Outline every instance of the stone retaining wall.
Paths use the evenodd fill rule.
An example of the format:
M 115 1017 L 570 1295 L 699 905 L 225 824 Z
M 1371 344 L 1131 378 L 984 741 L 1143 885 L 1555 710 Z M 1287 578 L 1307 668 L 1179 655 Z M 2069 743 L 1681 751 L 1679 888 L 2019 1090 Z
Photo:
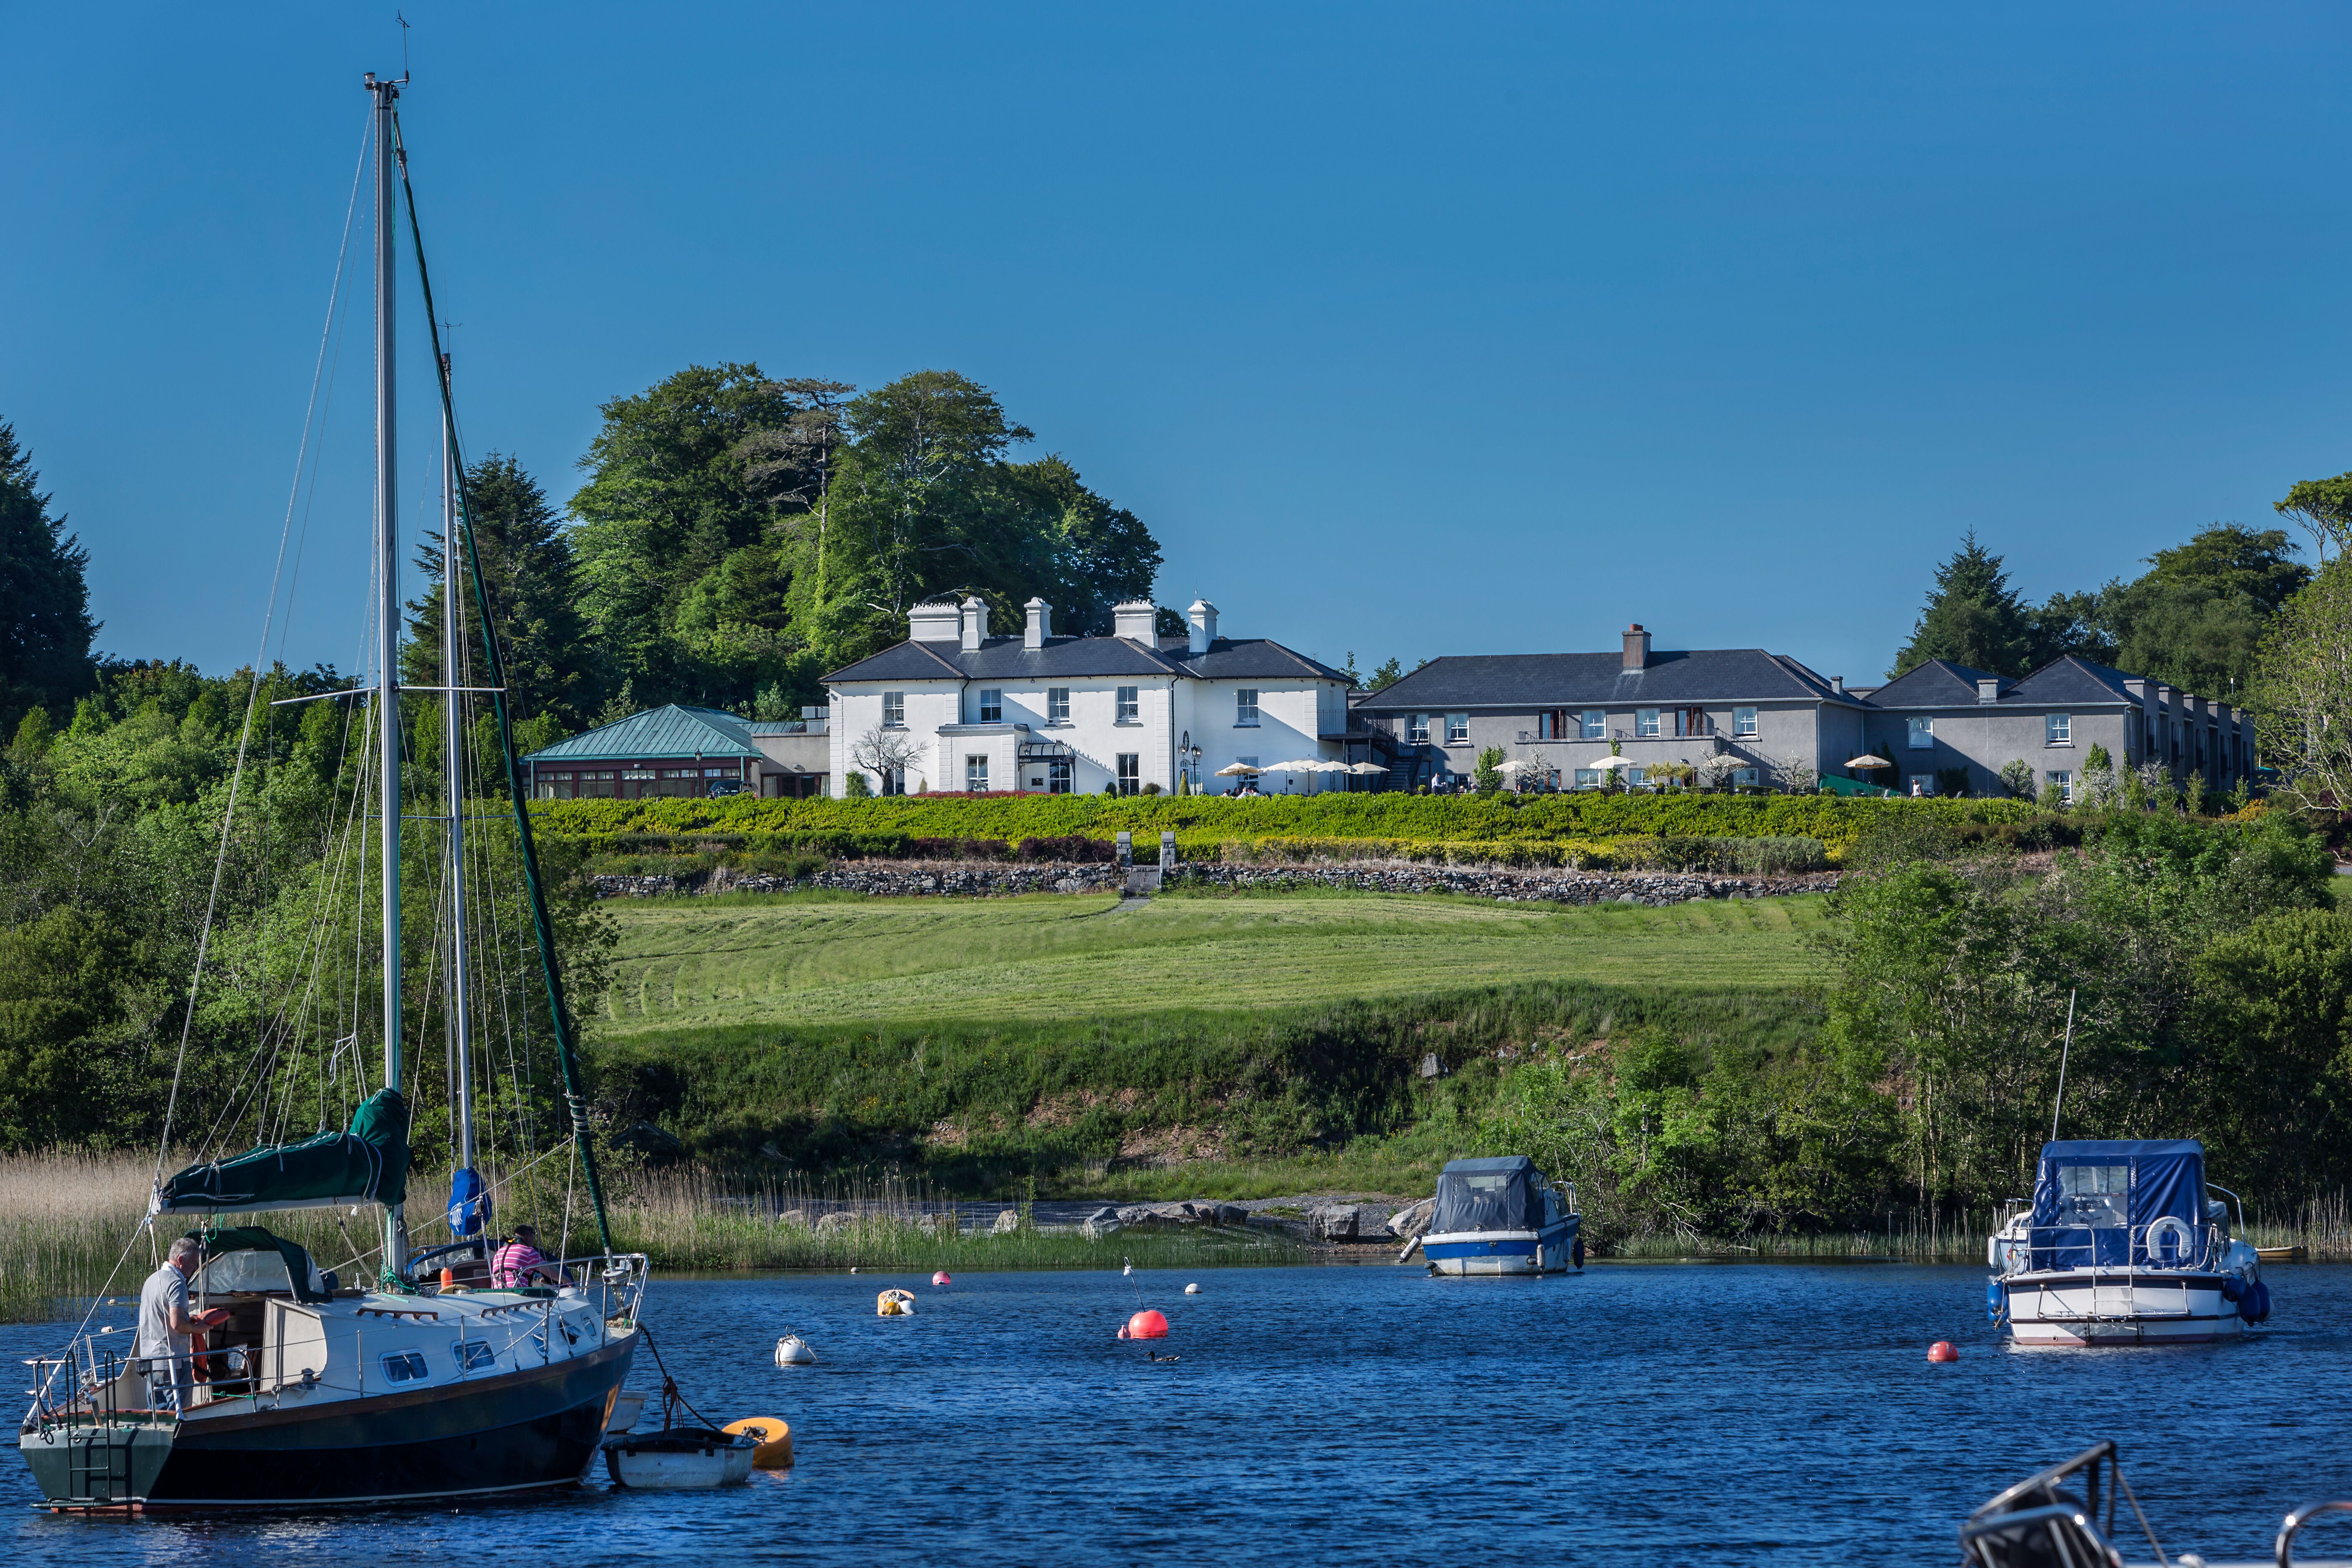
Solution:
M 1449 893 L 1505 901 L 1539 901 L 1585 904 L 1615 901 L 1660 906 L 1706 899 L 1757 899 L 1826 891 L 1837 884 L 1836 873 L 1747 877 L 1664 873 L 1591 873 L 1560 870 L 1483 869 L 1409 865 L 1270 866 L 1198 863 L 1178 868 L 1172 884 L 1223 888 L 1303 886 L 1415 894 Z M 842 863 L 803 879 L 734 874 L 723 869 L 697 876 L 593 876 L 590 879 L 600 898 L 835 889 L 874 896 L 1004 896 L 1044 892 L 1099 893 L 1119 890 L 1124 874 L 1115 865 L 1011 865 L 980 862 L 866 862 Z

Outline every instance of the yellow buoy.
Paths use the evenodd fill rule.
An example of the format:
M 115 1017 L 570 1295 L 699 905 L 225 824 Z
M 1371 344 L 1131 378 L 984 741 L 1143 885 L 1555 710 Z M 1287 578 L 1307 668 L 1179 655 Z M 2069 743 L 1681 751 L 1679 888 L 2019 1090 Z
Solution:
M 722 1431 L 731 1435 L 751 1434 L 758 1441 L 752 1454 L 755 1468 L 769 1469 L 790 1468 L 794 1462 L 789 1423 L 776 1417 L 756 1417 L 739 1420 L 725 1426 Z
M 877 1295 L 877 1317 L 910 1316 L 915 1314 L 915 1298 L 907 1290 L 894 1288 L 884 1290 Z

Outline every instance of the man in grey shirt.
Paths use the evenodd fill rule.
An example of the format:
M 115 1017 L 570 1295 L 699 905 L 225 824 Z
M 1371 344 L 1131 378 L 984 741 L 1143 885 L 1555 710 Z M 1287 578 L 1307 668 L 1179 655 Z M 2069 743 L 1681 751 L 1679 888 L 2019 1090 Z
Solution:
M 144 1283 L 141 1296 L 134 1354 L 141 1360 L 148 1379 L 152 1408 L 184 1414 L 190 1405 L 194 1382 L 190 1335 L 226 1323 L 230 1314 L 223 1308 L 194 1314 L 189 1311 L 188 1279 L 200 1265 L 202 1249 L 194 1239 L 182 1237 L 172 1244 L 165 1260 Z

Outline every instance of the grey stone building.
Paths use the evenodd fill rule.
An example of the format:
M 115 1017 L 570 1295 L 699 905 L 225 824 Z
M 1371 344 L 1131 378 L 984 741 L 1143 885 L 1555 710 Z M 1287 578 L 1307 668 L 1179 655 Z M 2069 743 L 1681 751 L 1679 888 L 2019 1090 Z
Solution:
M 1788 657 L 1760 649 L 1658 650 L 1639 623 L 1629 627 L 1617 652 L 1449 657 L 1434 659 L 1384 689 L 1353 700 L 1350 715 L 1359 723 L 1388 734 L 1393 759 L 1391 787 L 1409 787 L 1470 775 L 1481 751 L 1492 746 L 1534 766 L 1562 787 L 1595 784 L 1612 743 L 1630 764 L 1626 782 L 1638 787 L 1655 763 L 1682 763 L 1723 773 L 1731 784 L 1782 788 L 1841 768 L 1862 750 L 1871 709 L 1860 696 Z
M 2073 797 L 2093 748 L 2101 748 L 2117 768 L 2158 763 L 2177 785 L 2197 773 L 2209 789 L 2226 792 L 2256 768 L 2253 720 L 2248 711 L 2067 655 L 2019 679 L 2009 679 L 1936 658 L 1867 693 L 1869 749 L 1895 763 L 1899 786 L 1906 793 L 1938 793 L 1961 781 L 1971 795 L 2001 794 L 2000 770 L 2020 760 L 2032 770 L 2036 789 L 2053 784 Z

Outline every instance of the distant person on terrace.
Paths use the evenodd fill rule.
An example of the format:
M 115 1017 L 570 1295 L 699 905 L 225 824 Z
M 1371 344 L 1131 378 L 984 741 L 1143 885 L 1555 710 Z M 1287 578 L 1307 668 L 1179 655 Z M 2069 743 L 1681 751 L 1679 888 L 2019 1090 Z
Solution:
M 517 1226 L 512 1239 L 498 1249 L 489 1265 L 493 1289 L 516 1288 L 532 1283 L 534 1274 L 558 1287 L 568 1282 L 561 1269 L 549 1263 L 536 1247 L 537 1237 L 535 1227 L 527 1224 Z

